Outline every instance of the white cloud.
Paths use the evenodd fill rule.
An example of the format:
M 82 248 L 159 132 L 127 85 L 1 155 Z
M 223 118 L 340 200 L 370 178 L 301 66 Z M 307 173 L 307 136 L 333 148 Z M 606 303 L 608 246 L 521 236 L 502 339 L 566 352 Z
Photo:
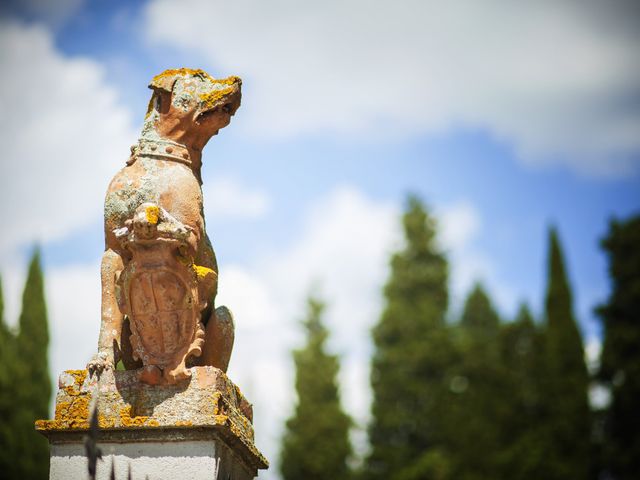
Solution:
M 398 3 L 365 0 L 310 2 L 241 0 L 233 2 L 201 0 L 151 0 L 146 11 L 145 30 L 150 41 L 200 53 L 208 64 L 217 66 L 221 75 L 233 73 L 245 76 L 244 122 L 254 134 L 270 136 L 330 131 L 373 134 L 380 138 L 441 130 L 462 125 L 486 128 L 498 137 L 514 145 L 523 160 L 529 164 L 564 163 L 583 172 L 623 174 L 637 168 L 640 145 L 640 110 L 636 100 L 640 87 L 640 58 L 637 54 L 638 33 L 632 20 L 631 4 L 620 1 L 611 5 L 580 1 L 511 2 L 502 0 L 449 2 L 409 0 Z
M 1 21 L 0 26 L 0 65 L 4 73 L 0 78 L 0 140 L 3 146 L 3 159 L 0 163 L 0 217 L 6 226 L 0 239 L 0 251 L 6 255 L 20 243 L 58 239 L 93 222 L 101 222 L 102 204 L 108 181 L 115 172 L 124 165 L 130 145 L 135 136 L 131 128 L 129 112 L 118 104 L 115 91 L 105 82 L 103 68 L 96 62 L 81 58 L 67 58 L 55 49 L 50 32 L 42 26 L 27 26 L 14 22 Z
M 0 272 L 2 283 L 2 292 L 4 303 L 4 319 L 10 327 L 17 330 L 17 325 L 21 307 L 22 296 L 26 274 L 27 266 L 14 262 L 4 263 Z
M 490 292 L 499 310 L 510 312 L 515 311 L 519 297 L 512 287 L 501 280 L 494 261 L 486 254 L 475 246 L 475 241 L 482 231 L 482 220 L 480 212 L 474 204 L 467 200 L 461 200 L 445 206 L 435 212 L 438 222 L 439 242 L 448 256 L 450 263 L 450 282 L 451 306 L 461 306 L 475 282 L 481 281 Z M 459 312 L 453 311 L 454 316 Z
M 265 192 L 253 190 L 241 184 L 235 179 L 228 177 L 214 179 L 203 186 L 203 192 L 205 200 L 205 208 L 206 218 L 226 218 L 230 217 L 241 218 L 258 218 L 267 214 L 271 206 L 271 199 Z
M 451 249 L 456 249 L 465 247 L 474 238 L 481 228 L 480 214 L 473 204 L 468 201 L 460 201 L 460 202 L 450 205 L 440 213 L 439 232 L 440 242 L 445 246 Z
M 49 269 L 46 273 L 45 280 L 49 311 L 49 320 L 51 336 L 51 370 L 57 375 L 65 370 L 83 368 L 90 359 L 97 351 L 98 339 L 101 317 L 100 310 L 100 274 L 99 267 L 100 263 L 97 258 L 93 263 Z
M 375 309 L 379 292 L 371 287 L 384 279 L 388 259 L 387 255 L 398 235 L 397 209 L 394 205 L 374 202 L 356 189 L 344 186 L 335 188 L 327 197 L 318 200 L 306 216 L 307 220 L 301 235 L 286 252 L 267 261 L 264 269 L 270 273 L 269 280 L 278 294 L 277 301 L 286 307 L 286 313 L 291 316 L 300 311 L 301 300 L 314 285 L 318 285 L 323 296 L 332 299 L 331 309 L 328 313 L 329 318 L 336 318 L 336 326 L 341 323 L 343 328 L 358 328 Z M 351 347 L 350 343 L 345 343 L 344 347 Z

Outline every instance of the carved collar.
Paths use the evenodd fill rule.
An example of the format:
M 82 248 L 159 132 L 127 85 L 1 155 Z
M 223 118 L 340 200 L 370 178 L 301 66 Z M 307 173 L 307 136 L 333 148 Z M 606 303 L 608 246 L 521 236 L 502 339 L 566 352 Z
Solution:
M 187 147 L 179 143 L 164 139 L 152 139 L 140 138 L 137 144 L 131 146 L 131 154 L 127 163 L 128 166 L 133 164 L 138 157 L 148 157 L 182 163 L 192 168 L 192 161 Z

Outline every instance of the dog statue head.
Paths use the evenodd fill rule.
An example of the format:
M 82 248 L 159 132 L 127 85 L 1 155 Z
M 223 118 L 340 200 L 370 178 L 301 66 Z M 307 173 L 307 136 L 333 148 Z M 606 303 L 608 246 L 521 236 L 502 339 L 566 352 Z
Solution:
M 234 76 L 223 79 L 215 79 L 202 70 L 182 68 L 166 70 L 152 79 L 149 86 L 153 91 L 142 131 L 141 140 L 174 142 L 188 150 L 191 160 L 199 165 L 202 150 L 210 138 L 230 123 L 231 118 L 239 107 L 241 100 L 241 79 Z

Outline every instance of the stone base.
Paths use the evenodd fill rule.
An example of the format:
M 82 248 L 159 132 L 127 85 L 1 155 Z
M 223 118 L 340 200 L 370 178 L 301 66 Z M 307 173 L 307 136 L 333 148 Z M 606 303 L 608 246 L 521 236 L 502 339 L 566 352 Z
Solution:
M 146 479 L 225 480 L 249 480 L 254 478 L 255 470 L 249 467 L 231 451 L 227 444 L 212 431 L 176 429 L 176 430 L 157 430 L 142 435 L 140 431 L 103 432 L 99 444 L 102 453 L 103 461 L 98 461 L 96 479 L 101 480 L 110 480 L 113 467 L 116 479 L 126 479 L 130 468 L 133 479 Z M 48 435 L 50 442 L 50 480 L 67 480 L 73 478 L 82 479 L 87 478 L 87 459 L 83 442 L 84 434 L 77 432 L 53 432 Z
M 202 480 L 206 479 L 247 480 L 256 477 L 258 469 L 265 469 L 269 464 L 253 444 L 252 406 L 222 371 L 213 367 L 192 367 L 191 378 L 177 385 L 147 385 L 138 380 L 140 371 L 106 371 L 98 378 L 88 376 L 85 370 L 66 371 L 60 376 L 54 420 L 37 420 L 35 428 L 49 439 L 51 450 L 50 479 L 87 478 L 87 460 L 85 456 L 83 440 L 88 431 L 91 412 L 95 405 L 98 410 L 99 433 L 97 442 L 105 460 L 98 463 L 98 478 L 109 479 L 113 458 L 118 476 L 126 474 L 130 464 L 134 478 L 161 478 Z

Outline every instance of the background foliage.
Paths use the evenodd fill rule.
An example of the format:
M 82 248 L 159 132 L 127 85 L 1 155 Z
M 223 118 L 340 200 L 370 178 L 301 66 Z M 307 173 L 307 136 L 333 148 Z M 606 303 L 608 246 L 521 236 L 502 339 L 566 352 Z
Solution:
M 403 480 L 570 479 L 608 478 L 622 480 L 637 478 L 640 467 L 640 421 L 635 413 L 640 397 L 640 217 L 613 222 L 602 244 L 609 258 L 613 291 L 607 303 L 598 308 L 604 327 L 604 347 L 601 367 L 593 379 L 588 372 L 582 339 L 573 308 L 573 294 L 558 230 L 550 227 L 548 235 L 546 292 L 542 316 L 536 320 L 527 304 L 522 304 L 515 319 L 501 319 L 485 287 L 478 282 L 468 294 L 458 318 L 450 318 L 448 284 L 448 261 L 436 242 L 437 225 L 421 200 L 410 196 L 402 219 L 406 245 L 391 256 L 389 277 L 384 290 L 384 309 L 372 333 L 374 351 L 371 363 L 372 407 L 368 431 L 370 448 L 357 473 L 358 478 Z M 322 414 L 312 422 L 299 422 L 302 407 L 312 405 L 316 412 L 325 412 L 321 397 L 312 393 L 327 381 L 321 362 L 312 370 L 309 346 L 294 353 L 297 370 L 296 388 L 300 401 L 284 435 L 284 452 L 307 452 L 308 458 L 320 458 L 327 447 L 313 431 L 321 421 L 331 422 L 337 411 L 335 390 L 326 401 L 333 414 Z M 336 463 L 325 461 L 326 470 L 310 476 L 292 475 L 288 456 L 283 456 L 283 478 L 319 478 L 336 468 Z M 611 402 L 589 406 L 590 391 L 598 386 L 611 396 Z M 332 357 L 332 372 L 337 372 L 336 357 Z M 303 423 L 304 440 L 296 433 Z M 322 326 L 321 339 L 329 335 Z M 313 394 L 315 405 L 307 400 Z
M 312 297 L 308 299 L 308 313 L 303 323 L 307 338 L 305 347 L 293 353 L 296 370 L 296 389 L 298 400 L 294 414 L 286 423 L 286 432 L 282 448 L 280 464 L 283 478 L 286 480 L 307 479 L 348 480 L 351 476 L 347 462 L 351 453 L 351 447 L 348 436 L 351 420 L 343 411 L 340 403 L 337 380 L 339 366 L 337 356 L 326 353 L 326 341 L 329 333 L 322 322 L 323 303 Z
M 47 440 L 33 429 L 35 420 L 49 418 L 49 406 L 51 395 L 51 380 L 49 375 L 48 356 L 49 335 L 46 303 L 44 293 L 44 283 L 39 250 L 36 249 L 30 262 L 22 299 L 22 311 L 19 319 L 18 332 L 14 333 L 6 325 L 3 315 L 2 291 L 0 287 L 0 383 L 0 470 L 4 479 L 47 479 L 49 470 L 49 450 Z

